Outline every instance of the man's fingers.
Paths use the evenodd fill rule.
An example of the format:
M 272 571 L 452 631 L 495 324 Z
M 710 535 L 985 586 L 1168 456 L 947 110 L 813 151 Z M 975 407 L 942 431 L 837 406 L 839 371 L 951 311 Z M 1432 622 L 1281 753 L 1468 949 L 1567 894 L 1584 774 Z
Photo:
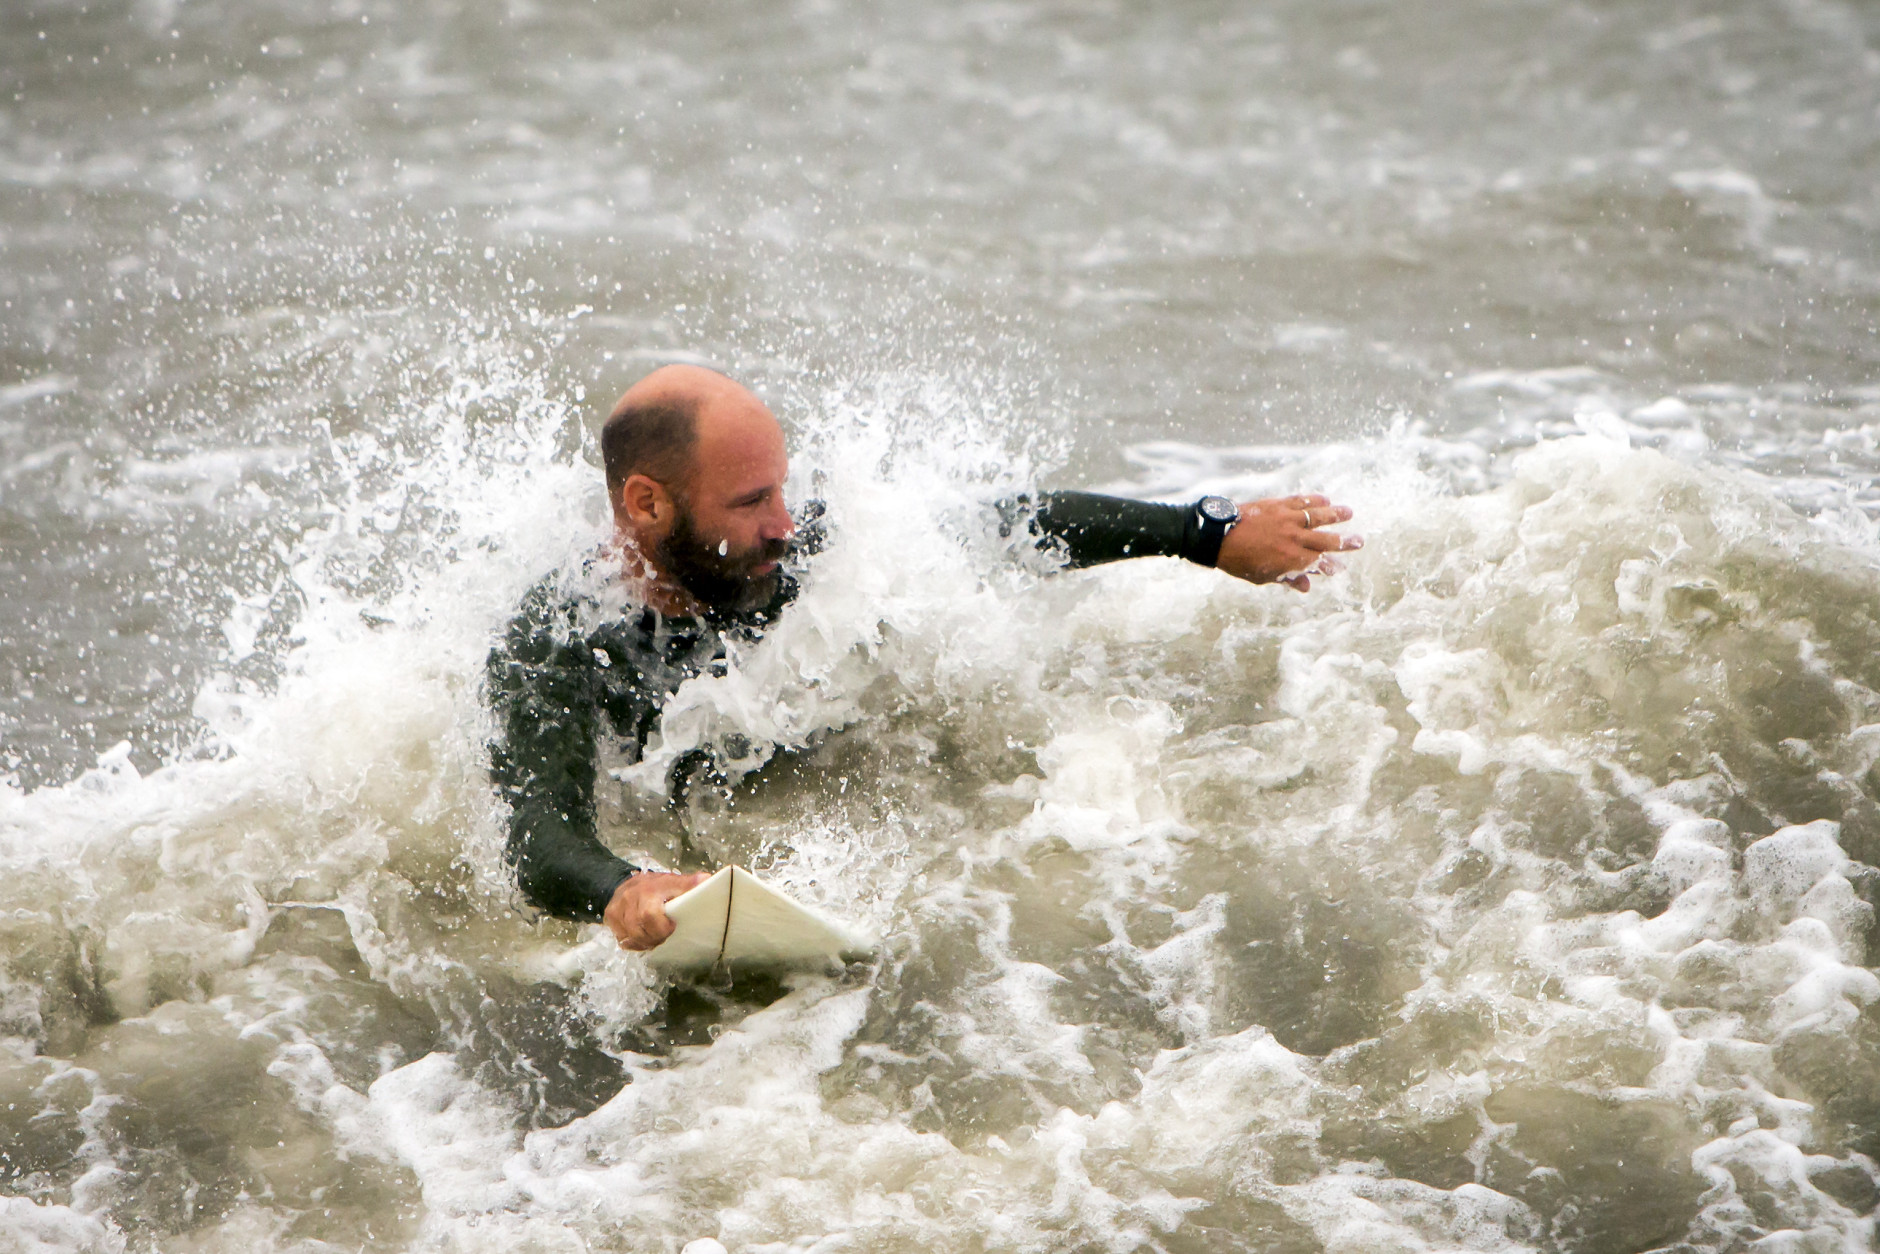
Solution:
M 675 930 L 675 925 L 665 913 L 661 901 L 648 899 L 642 901 L 635 913 L 630 934 L 621 941 L 622 947 L 631 951 L 643 951 L 652 949 L 665 940 Z
M 1354 551 L 1363 547 L 1364 542 L 1361 536 L 1347 535 L 1331 532 L 1313 530 L 1305 532 L 1298 537 L 1297 543 L 1303 548 L 1318 552 Z
M 641 922 L 641 933 L 655 945 L 672 934 L 676 926 L 664 910 L 662 904 L 649 902 L 643 912 Z
M 1301 593 L 1307 592 L 1310 587 L 1310 577 L 1302 571 L 1279 576 L 1277 581 Z
M 1300 494 L 1263 502 L 1249 502 L 1248 505 L 1262 505 L 1269 511 L 1297 522 L 1302 528 L 1309 529 L 1338 524 L 1350 520 L 1354 513 L 1349 507 L 1332 504 L 1327 497 L 1319 494 Z

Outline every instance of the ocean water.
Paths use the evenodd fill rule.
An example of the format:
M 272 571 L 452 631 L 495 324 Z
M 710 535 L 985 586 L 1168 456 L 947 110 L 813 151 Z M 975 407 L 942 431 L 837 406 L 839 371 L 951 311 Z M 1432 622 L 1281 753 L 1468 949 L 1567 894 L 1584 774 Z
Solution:
M 1858 3 L 845 3 L 685 6 L 555 0 L 14 0 L 0 22 L 0 1251 L 1167 1251 L 1869 1251 L 1880 1181 L 1880 12 Z M 592 549 L 607 522 L 592 433 L 619 390 L 665 360 L 710 362 L 761 389 L 791 434 L 794 497 L 827 501 L 833 539 L 775 630 L 675 697 L 647 763 L 607 782 L 603 826 L 616 848 L 661 860 L 739 861 L 882 937 L 880 957 L 829 974 L 669 984 L 580 926 L 533 918 L 508 883 L 484 760 L 483 656 L 517 598 L 543 571 Z M 1353 507 L 1367 546 L 1305 597 L 1161 560 L 1055 575 L 1015 560 L 987 530 L 986 501 L 1038 484 L 1174 499 L 1319 490 Z M 711 745 L 740 779 L 675 811 L 657 791 L 663 761 Z

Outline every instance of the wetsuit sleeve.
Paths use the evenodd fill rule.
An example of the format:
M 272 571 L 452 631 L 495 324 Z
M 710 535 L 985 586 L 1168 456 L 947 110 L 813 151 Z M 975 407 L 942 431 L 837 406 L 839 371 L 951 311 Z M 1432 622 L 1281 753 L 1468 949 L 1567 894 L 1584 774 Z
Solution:
M 594 801 L 598 704 L 595 698 L 592 652 L 569 632 L 558 637 L 542 604 L 532 597 L 488 659 L 488 687 L 499 738 L 491 747 L 491 775 L 511 811 L 505 852 L 524 896 L 551 916 L 598 922 L 618 885 L 638 869 L 612 853 L 597 839 Z
M 996 505 L 1001 518 L 1001 535 L 1028 535 L 1040 549 L 1062 552 L 1070 568 L 1081 568 L 1134 557 L 1167 556 L 1198 560 L 1199 524 L 1193 505 L 1156 503 L 1076 491 L 1059 491 L 1006 499 Z

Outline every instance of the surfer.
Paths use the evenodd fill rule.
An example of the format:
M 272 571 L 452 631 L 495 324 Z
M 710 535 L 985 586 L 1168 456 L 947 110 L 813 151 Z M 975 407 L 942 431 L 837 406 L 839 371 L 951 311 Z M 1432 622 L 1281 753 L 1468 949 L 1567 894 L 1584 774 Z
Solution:
M 817 548 L 819 505 L 793 518 L 784 499 L 787 458 L 782 427 L 757 395 L 725 376 L 697 366 L 671 365 L 654 371 L 623 394 L 604 425 L 600 444 L 616 532 L 600 585 L 626 598 L 609 608 L 591 580 L 585 588 L 552 577 L 532 589 L 489 658 L 488 687 L 499 736 L 491 748 L 491 775 L 511 810 L 506 851 L 524 895 L 551 916 L 606 923 L 625 949 L 650 950 L 673 931 L 663 905 L 708 877 L 636 868 L 607 849 L 597 837 L 594 794 L 602 736 L 612 736 L 634 761 L 657 725 L 663 704 L 687 678 L 724 667 L 726 641 L 757 637 L 796 595 L 790 564 Z M 1361 538 L 1322 529 L 1349 520 L 1351 511 L 1316 494 L 1238 503 L 1216 496 L 1177 506 L 1060 490 L 998 503 L 1002 530 L 1079 568 L 1132 557 L 1178 556 L 1253 582 L 1281 582 L 1305 592 L 1313 576 L 1337 572 L 1335 552 L 1360 548 Z M 700 766 L 698 753 L 679 762 L 675 776 Z

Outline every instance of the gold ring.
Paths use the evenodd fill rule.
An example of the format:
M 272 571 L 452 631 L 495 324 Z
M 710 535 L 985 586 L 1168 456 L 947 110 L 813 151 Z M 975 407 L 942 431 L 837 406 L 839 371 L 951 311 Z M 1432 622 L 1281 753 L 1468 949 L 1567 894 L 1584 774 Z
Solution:
M 1312 529 L 1314 525 L 1311 517 L 1310 508 L 1302 508 L 1302 512 L 1305 522 L 1306 529 Z

